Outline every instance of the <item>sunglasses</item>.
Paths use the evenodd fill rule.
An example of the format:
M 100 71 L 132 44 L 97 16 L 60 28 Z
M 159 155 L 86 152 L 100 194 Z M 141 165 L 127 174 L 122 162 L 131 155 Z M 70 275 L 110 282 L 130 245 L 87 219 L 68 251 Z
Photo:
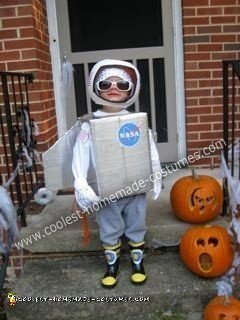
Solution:
M 106 80 L 101 80 L 96 83 L 96 85 L 98 90 L 101 91 L 107 91 L 111 89 L 113 85 L 115 85 L 119 91 L 130 91 L 133 85 L 131 82 L 123 80 L 114 81 Z

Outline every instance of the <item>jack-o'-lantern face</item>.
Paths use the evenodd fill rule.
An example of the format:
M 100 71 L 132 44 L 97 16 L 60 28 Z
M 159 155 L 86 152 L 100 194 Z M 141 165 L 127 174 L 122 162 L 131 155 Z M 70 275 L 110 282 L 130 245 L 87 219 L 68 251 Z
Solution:
M 217 199 L 215 192 L 210 188 L 206 186 L 204 187 L 195 189 L 192 193 L 191 197 L 189 197 L 189 207 L 191 211 L 195 210 L 200 213 L 198 214 L 203 214 L 206 212 L 211 211 L 215 211 L 218 202 Z
M 232 297 L 225 298 L 224 296 L 219 296 L 214 298 L 208 303 L 208 304 L 204 310 L 203 319 L 204 320 L 240 320 L 240 301 Z
M 231 245 L 230 238 L 225 229 L 221 227 L 217 226 L 203 226 L 199 227 L 193 227 L 187 230 L 187 231 L 183 236 L 180 243 L 180 255 L 183 261 L 190 270 L 195 273 L 201 276 L 206 277 L 214 277 L 219 276 L 225 273 L 230 267 L 232 263 L 233 257 L 233 249 Z
M 179 218 L 184 221 L 192 223 L 204 223 L 209 221 L 215 218 L 221 211 L 223 198 L 222 195 L 222 189 L 220 185 L 217 180 L 212 177 L 200 175 L 196 178 L 195 176 L 189 176 L 178 179 L 171 189 L 170 198 L 171 203 L 174 214 Z
M 199 264 L 199 268 L 204 272 L 208 273 L 212 270 L 213 266 L 213 257 L 215 253 L 214 251 L 220 250 L 219 249 L 219 241 L 217 238 L 211 237 L 208 239 L 198 238 L 196 241 L 196 246 L 198 251 L 198 255 L 199 259 L 198 260 Z M 205 242 L 207 239 L 207 243 Z

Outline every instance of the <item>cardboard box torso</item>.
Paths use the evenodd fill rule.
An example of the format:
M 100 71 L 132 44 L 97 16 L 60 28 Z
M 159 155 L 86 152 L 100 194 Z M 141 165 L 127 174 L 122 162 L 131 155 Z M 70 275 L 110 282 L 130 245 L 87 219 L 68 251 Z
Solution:
M 96 172 L 99 195 L 102 199 L 106 197 L 114 197 L 129 196 L 146 192 L 152 189 L 153 185 L 149 178 L 152 172 L 150 148 L 148 122 L 146 113 L 132 113 L 126 115 L 118 116 L 114 116 L 98 119 L 90 120 L 91 129 L 96 167 Z

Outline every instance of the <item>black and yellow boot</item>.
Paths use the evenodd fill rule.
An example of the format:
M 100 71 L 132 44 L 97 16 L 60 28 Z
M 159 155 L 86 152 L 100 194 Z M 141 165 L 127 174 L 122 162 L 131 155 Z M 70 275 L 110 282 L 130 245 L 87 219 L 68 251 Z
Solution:
M 129 242 L 131 253 L 131 261 L 132 267 L 131 282 L 134 284 L 143 284 L 147 279 L 147 275 L 146 275 L 143 263 L 143 256 L 144 246 L 144 242 L 139 243 L 135 243 Z
M 110 289 L 115 287 L 117 283 L 117 279 L 119 271 L 119 263 L 120 251 L 121 243 L 118 244 L 114 246 L 104 246 L 104 251 L 107 261 L 107 270 L 103 277 L 101 281 L 102 286 Z

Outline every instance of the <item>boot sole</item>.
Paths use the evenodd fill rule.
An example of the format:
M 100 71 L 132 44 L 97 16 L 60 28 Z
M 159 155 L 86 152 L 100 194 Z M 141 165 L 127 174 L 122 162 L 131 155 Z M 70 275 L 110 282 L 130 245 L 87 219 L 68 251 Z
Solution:
M 136 282 L 131 279 L 130 280 L 130 281 L 133 285 L 140 286 L 146 283 L 146 282 L 148 278 L 147 276 L 144 281 L 140 282 Z
M 118 282 L 118 278 L 120 270 L 118 270 L 116 278 L 116 282 L 112 285 L 104 285 L 101 281 L 101 286 L 106 289 L 111 289 L 115 288 Z

